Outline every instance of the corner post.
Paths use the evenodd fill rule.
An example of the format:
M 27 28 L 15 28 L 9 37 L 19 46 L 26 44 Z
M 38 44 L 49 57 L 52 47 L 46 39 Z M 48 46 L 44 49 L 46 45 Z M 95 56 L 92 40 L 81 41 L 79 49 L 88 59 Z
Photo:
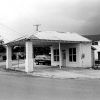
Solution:
M 6 48 L 6 58 L 7 56 L 6 61 L 6 69 L 13 67 L 12 66 L 12 50 L 11 46 L 7 45 Z
M 25 71 L 28 72 L 32 72 L 33 70 L 33 45 L 31 41 L 26 41 L 26 45 L 25 43 L 26 49 L 26 54 L 25 67 Z

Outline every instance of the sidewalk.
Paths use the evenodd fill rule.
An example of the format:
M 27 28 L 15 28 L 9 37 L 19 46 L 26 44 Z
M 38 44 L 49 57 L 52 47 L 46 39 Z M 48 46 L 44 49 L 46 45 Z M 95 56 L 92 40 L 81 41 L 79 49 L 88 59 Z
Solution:
M 64 79 L 68 78 L 72 79 L 77 78 L 90 78 L 86 75 L 83 75 L 72 72 L 64 71 L 60 70 L 62 71 L 57 71 L 57 70 L 53 72 L 49 71 L 51 72 L 48 71 L 36 72 L 31 73 L 31 75 L 36 76 L 44 77 L 55 78 Z
M 67 78 L 72 79 L 77 79 L 75 78 L 84 79 L 100 79 L 100 70 L 87 69 L 79 70 L 65 70 L 65 71 L 62 69 L 58 69 L 56 70 L 52 70 L 54 71 L 48 70 L 46 70 L 38 72 L 39 71 L 31 73 L 31 75 L 36 76 L 45 77 L 54 78 L 65 79 L 69 79 Z

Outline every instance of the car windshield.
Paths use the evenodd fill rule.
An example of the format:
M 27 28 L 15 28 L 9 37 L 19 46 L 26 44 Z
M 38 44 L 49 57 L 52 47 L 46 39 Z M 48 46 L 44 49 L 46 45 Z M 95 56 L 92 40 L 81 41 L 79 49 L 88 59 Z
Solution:
M 36 59 L 50 59 L 50 56 L 42 55 L 38 55 L 37 54 Z

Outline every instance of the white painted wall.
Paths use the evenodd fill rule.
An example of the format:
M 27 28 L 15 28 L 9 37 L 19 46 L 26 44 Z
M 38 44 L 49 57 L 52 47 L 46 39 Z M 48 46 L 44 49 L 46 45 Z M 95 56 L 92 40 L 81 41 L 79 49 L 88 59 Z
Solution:
M 94 45 L 92 46 L 96 48 L 96 50 L 94 52 L 95 56 L 95 60 L 98 60 L 98 52 L 100 52 L 100 45 Z
M 100 46 L 100 41 L 98 41 L 98 45 Z
M 91 43 L 80 43 L 82 44 L 78 43 L 73 43 L 69 44 L 61 44 L 61 50 L 65 49 L 66 51 L 66 66 L 71 67 L 91 67 L 92 66 L 91 51 Z M 76 48 L 76 50 L 77 58 L 75 59 L 77 59 L 76 62 L 70 62 L 69 59 L 69 48 Z M 53 51 L 54 49 L 58 49 L 59 48 L 59 44 L 55 44 L 57 45 L 52 45 L 51 48 L 51 64 L 52 66 L 56 66 L 60 64 L 58 63 L 60 62 L 54 61 L 53 55 Z M 86 55 L 85 56 L 82 60 L 81 58 L 82 54 Z
M 81 48 L 80 52 L 80 56 L 81 57 L 83 53 L 85 56 L 83 59 L 80 58 L 80 64 L 82 67 L 92 67 L 93 63 L 92 62 L 93 58 L 92 60 L 92 54 L 91 43 L 82 43 L 81 42 L 80 47 L 81 45 L 80 50 Z

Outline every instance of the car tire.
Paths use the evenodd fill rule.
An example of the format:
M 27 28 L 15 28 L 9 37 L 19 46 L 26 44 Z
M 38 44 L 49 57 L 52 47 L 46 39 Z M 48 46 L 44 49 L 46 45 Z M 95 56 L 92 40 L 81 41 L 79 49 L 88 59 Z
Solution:
M 42 64 L 45 65 L 45 63 Z
M 39 65 L 39 62 L 36 62 L 36 65 Z

